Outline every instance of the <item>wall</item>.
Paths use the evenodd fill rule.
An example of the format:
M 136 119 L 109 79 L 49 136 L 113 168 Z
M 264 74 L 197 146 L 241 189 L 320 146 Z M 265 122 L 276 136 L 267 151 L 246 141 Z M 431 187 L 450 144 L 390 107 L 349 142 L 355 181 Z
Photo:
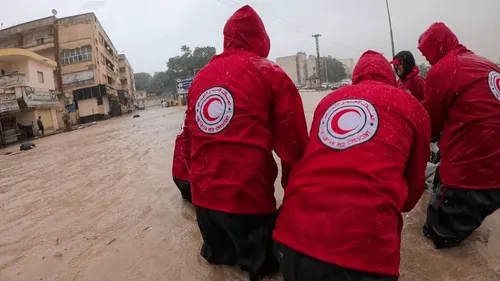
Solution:
M 290 56 L 278 58 L 277 57 L 276 62 L 285 72 L 295 84 L 298 84 L 297 69 L 296 58 L 295 54 L 294 56 Z
M 54 127 L 52 115 L 52 109 L 39 109 L 35 110 L 35 116 L 36 120 L 37 120 L 40 115 L 44 126 L 44 128 L 45 134 L 55 132 Z M 35 123 L 36 130 L 38 128 L 36 125 L 36 121 Z
M 110 109 L 110 105 L 109 100 L 107 97 L 103 97 L 103 106 L 104 114 L 109 114 Z
M 28 78 L 29 84 L 31 87 L 51 90 L 55 90 L 54 71 L 52 67 L 37 61 L 29 60 L 28 63 L 28 69 L 29 73 Z M 38 71 L 43 73 L 44 82 L 39 84 L 38 80 Z
M 35 130 L 37 129 L 36 122 L 37 117 L 35 117 L 35 110 L 31 110 L 27 111 L 20 111 L 20 112 L 16 114 L 16 122 L 23 125 L 27 126 L 32 125 L 32 121 L 34 126 L 35 124 Z
M 100 113 L 99 112 L 99 109 L 97 103 L 97 99 L 95 98 L 88 98 L 90 99 L 80 100 L 78 101 L 78 105 L 79 115 L 82 116 L 87 116 Z
M 5 69 L 6 73 L 8 74 L 17 71 L 17 72 L 25 74 L 29 82 L 28 60 L 19 60 L 17 61 L 4 61 L 0 62 L 0 69 Z

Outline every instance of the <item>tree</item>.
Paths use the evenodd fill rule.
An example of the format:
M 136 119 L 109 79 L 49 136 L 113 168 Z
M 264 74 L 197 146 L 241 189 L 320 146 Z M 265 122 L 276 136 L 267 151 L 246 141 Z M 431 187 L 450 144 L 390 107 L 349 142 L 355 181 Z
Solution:
M 330 56 L 326 57 L 321 58 L 321 73 L 320 73 L 322 81 L 335 82 L 337 82 L 341 80 L 346 78 L 347 76 L 344 66 L 341 62 L 336 59 Z M 328 74 L 328 79 L 325 79 L 327 74 Z M 326 69 L 325 71 L 325 67 L 326 65 Z
M 138 73 L 134 74 L 137 90 L 142 90 L 146 89 L 149 93 L 153 93 L 159 95 L 165 93 L 174 93 L 176 90 L 177 79 L 193 76 L 196 71 L 204 67 L 212 58 L 216 53 L 216 48 L 211 46 L 201 47 L 195 47 L 193 51 L 186 45 L 181 46 L 181 55 L 170 58 L 166 64 L 167 70 L 165 71 L 155 72 L 153 76 L 148 73 Z
M 430 68 L 431 67 L 425 64 L 420 64 L 419 67 L 420 71 L 420 75 L 425 78 L 426 78 L 428 72 Z
M 151 79 L 152 79 L 151 75 L 148 73 L 142 72 L 140 73 L 135 73 L 134 75 L 135 85 L 137 90 L 145 90 L 147 89 Z

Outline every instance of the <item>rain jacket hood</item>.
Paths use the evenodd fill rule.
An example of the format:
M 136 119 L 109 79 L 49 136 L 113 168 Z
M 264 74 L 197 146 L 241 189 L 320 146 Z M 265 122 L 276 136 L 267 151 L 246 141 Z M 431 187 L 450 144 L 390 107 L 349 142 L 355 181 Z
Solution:
M 239 49 L 249 51 L 261 57 L 267 58 L 270 50 L 270 40 L 263 23 L 261 19 L 254 9 L 247 5 L 238 10 L 230 17 L 225 25 L 223 33 L 224 35 L 224 50 L 233 49 Z
M 415 60 L 411 52 L 407 51 L 401 51 L 394 57 L 392 62 L 390 63 L 396 65 L 402 64 L 403 68 L 403 72 L 401 75 L 397 73 L 398 77 L 402 80 L 406 79 L 408 75 L 410 75 L 414 74 L 416 66 Z M 418 76 L 418 67 L 416 70 Z
M 442 22 L 436 22 L 429 27 L 419 38 L 419 44 L 418 48 L 431 65 L 434 65 L 447 55 L 449 52 L 454 51 L 467 50 L 464 46 L 460 44 L 458 39 L 454 33 Z
M 396 78 L 390 65 L 388 60 L 381 55 L 381 54 L 374 51 L 366 51 L 360 58 L 354 69 L 352 81 L 353 85 L 358 84 L 364 81 L 368 80 L 381 82 L 393 86 L 397 86 Z

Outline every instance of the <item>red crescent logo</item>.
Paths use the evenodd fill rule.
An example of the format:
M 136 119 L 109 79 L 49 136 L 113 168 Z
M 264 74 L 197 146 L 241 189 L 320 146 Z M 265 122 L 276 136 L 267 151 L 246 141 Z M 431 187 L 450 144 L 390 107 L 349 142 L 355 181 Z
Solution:
M 219 117 L 220 116 L 216 116 L 215 118 L 210 115 L 209 110 L 208 112 L 210 105 L 214 102 L 218 102 L 221 106 L 222 104 L 218 98 L 216 97 L 211 97 L 213 98 L 209 98 L 203 107 L 203 115 L 207 121 L 212 122 L 218 119 Z
M 335 114 L 332 119 L 331 124 L 331 128 L 333 132 L 340 135 L 344 135 L 356 129 L 357 127 L 347 130 L 344 130 L 340 128 L 339 123 L 340 118 L 344 115 L 348 113 L 353 112 L 357 114 L 361 117 L 360 113 L 356 110 L 352 109 L 344 109 Z
M 498 90 L 500 90 L 500 77 L 498 78 L 496 78 L 495 83 Z

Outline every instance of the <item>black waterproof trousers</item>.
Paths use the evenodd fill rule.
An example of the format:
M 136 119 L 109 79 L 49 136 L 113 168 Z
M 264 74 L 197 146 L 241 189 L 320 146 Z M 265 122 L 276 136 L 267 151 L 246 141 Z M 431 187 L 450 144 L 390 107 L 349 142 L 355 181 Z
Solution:
M 423 234 L 433 241 L 437 249 L 453 247 L 458 245 L 473 233 L 472 232 L 480 226 L 485 218 L 500 208 L 500 189 L 479 190 L 451 188 L 444 187 L 441 182 L 439 182 L 429 203 L 427 211 L 427 219 L 423 228 Z
M 399 279 L 394 276 L 385 276 L 348 269 L 321 261 L 303 254 L 279 243 L 275 243 L 275 252 L 280 264 L 280 268 L 284 278 L 284 281 L 395 281 Z
M 180 191 L 182 198 L 187 201 L 191 203 L 192 203 L 192 198 L 191 191 L 190 182 L 185 180 L 181 180 L 174 177 L 173 180 L 176 185 Z
M 211 264 L 232 266 L 237 264 L 244 271 L 248 271 L 250 280 L 258 280 L 274 273 L 278 271 L 279 267 L 277 260 L 273 253 L 273 245 L 272 234 L 276 220 L 276 214 L 263 215 L 247 214 L 231 214 L 207 209 L 196 206 L 197 221 L 204 241 L 201 251 L 201 256 L 205 258 Z

